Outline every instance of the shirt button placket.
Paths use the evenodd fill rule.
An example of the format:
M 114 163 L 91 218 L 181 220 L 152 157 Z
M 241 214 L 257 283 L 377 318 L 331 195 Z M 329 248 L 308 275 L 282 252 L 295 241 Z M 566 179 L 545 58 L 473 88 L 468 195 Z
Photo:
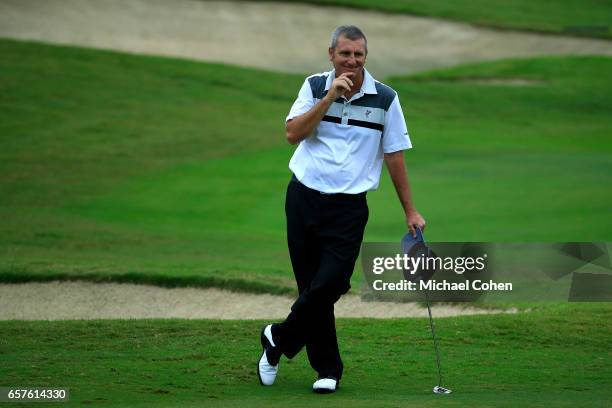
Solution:
M 341 123 L 345 125 L 348 124 L 348 117 L 350 110 L 350 103 L 346 101 L 344 103 L 342 117 Z

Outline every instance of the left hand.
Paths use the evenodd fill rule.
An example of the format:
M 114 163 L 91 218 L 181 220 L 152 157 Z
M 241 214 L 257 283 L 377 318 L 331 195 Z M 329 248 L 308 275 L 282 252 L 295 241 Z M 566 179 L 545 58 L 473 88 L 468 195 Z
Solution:
M 416 229 L 417 227 L 424 231 L 426 226 L 426 222 L 417 210 L 413 210 L 406 213 L 406 221 L 408 228 L 414 237 L 416 238 Z

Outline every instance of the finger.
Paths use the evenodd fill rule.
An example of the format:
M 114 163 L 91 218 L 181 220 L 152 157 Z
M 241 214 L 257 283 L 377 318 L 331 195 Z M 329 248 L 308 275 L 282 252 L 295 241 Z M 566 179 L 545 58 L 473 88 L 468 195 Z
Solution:
M 350 89 L 347 84 L 341 83 L 343 84 L 339 84 L 337 88 L 339 92 L 343 93 L 350 90 Z
M 339 82 L 339 87 L 340 87 L 346 90 L 350 90 L 350 87 L 348 83 L 344 82 Z
M 350 79 L 346 78 L 340 78 L 344 83 L 348 84 L 349 88 L 353 86 L 353 82 Z
M 345 81 L 349 83 L 352 88 L 353 84 L 353 83 L 351 79 L 354 75 L 354 73 L 345 73 L 341 75 L 336 79 L 340 79 Z
M 413 224 L 409 224 L 409 229 L 413 237 L 416 238 L 416 231 Z
M 335 89 L 335 96 L 336 98 L 341 97 L 350 91 L 344 87 L 340 86 L 336 88 Z

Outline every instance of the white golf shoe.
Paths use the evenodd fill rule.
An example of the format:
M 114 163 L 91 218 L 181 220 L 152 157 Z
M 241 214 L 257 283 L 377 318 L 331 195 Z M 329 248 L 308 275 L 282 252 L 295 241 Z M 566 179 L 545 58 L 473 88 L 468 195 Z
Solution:
M 271 330 L 271 325 L 267 325 L 262 329 L 261 336 L 261 341 L 263 352 L 258 363 L 257 373 L 260 381 L 260 385 L 269 386 L 273 384 L 277 375 L 281 353 L 276 346 L 273 340 Z
M 331 393 L 335 392 L 338 386 L 338 380 L 333 377 L 326 377 L 324 378 L 320 378 L 315 381 L 313 385 L 313 391 L 316 393 Z

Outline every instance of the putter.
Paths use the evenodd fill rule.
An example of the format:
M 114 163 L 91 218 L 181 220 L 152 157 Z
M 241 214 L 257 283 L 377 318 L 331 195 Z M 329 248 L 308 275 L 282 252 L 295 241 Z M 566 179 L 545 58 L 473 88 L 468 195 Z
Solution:
M 426 245 L 421 229 L 416 227 L 417 238 L 413 237 L 411 233 L 406 234 L 402 240 L 402 251 L 412 257 L 418 256 L 419 254 L 423 254 L 427 257 L 436 256 L 434 252 Z M 433 387 L 433 393 L 438 394 L 448 394 L 453 393 L 451 389 L 442 386 L 442 376 L 439 349 L 436 335 L 435 334 L 435 325 L 433 319 L 427 290 L 423 290 L 427 307 L 431 331 L 436 357 L 436 361 L 438 373 L 438 384 Z M 422 269 L 411 275 L 408 271 L 404 270 L 404 276 L 408 281 L 421 280 L 430 280 L 435 271 L 424 270 Z

